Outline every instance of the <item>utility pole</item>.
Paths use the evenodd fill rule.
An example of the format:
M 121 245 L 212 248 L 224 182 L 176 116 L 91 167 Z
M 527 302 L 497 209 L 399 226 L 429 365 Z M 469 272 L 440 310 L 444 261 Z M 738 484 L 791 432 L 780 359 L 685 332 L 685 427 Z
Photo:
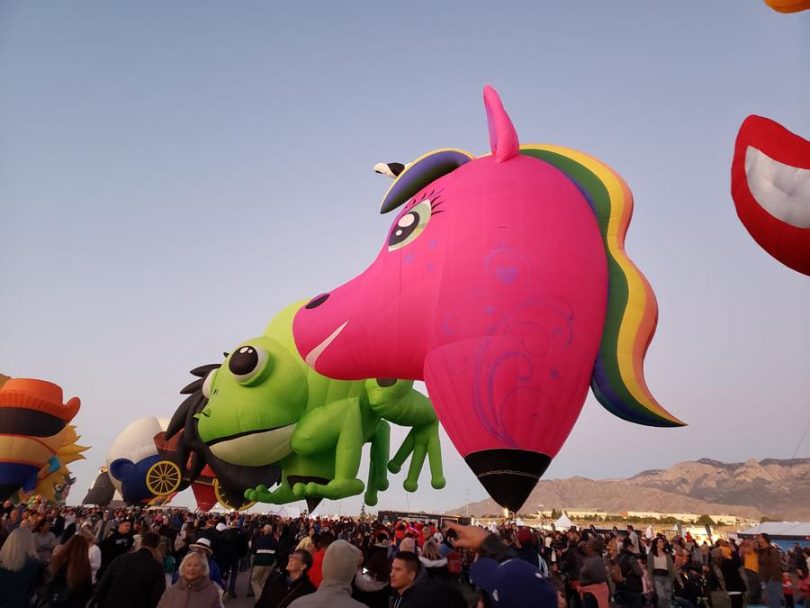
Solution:
M 469 518 L 469 489 L 465 487 L 465 493 L 466 513 L 466 517 Z

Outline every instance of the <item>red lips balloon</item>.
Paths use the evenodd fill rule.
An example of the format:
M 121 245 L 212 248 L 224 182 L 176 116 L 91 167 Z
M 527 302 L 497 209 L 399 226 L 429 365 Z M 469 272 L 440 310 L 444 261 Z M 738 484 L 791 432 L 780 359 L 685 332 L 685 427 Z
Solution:
M 743 123 L 737 136 L 731 174 L 732 178 L 731 189 L 738 216 L 751 235 L 764 250 L 784 264 L 806 275 L 810 275 L 810 142 L 789 131 L 775 121 L 751 114 Z

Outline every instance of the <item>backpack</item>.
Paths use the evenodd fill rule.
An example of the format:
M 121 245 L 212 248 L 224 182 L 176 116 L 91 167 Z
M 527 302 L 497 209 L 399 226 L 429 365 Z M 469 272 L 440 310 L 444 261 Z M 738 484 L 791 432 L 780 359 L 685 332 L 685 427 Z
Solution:
M 609 573 L 612 582 L 618 584 L 625 583 L 626 579 L 618 562 L 617 562 L 610 565 Z
M 456 551 L 451 551 L 447 556 L 447 567 L 450 574 L 456 575 L 461 574 L 462 568 L 461 558 L 460 554 Z

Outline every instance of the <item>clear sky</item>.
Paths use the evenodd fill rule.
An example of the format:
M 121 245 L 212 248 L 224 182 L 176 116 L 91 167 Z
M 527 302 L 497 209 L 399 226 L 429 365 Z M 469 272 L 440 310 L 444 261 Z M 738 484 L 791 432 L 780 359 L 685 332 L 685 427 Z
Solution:
M 759 0 L 651 2 L 254 2 L 174 1 L 44 3 L 0 0 L 0 373 L 53 380 L 83 400 L 77 422 L 88 459 L 71 467 L 79 478 L 71 499 L 80 500 L 115 435 L 137 416 L 172 415 L 191 367 L 219 360 L 223 351 L 256 334 L 285 304 L 331 289 L 364 269 L 378 251 L 392 218 L 377 213 L 388 180 L 371 172 L 374 162 L 411 159 L 438 147 L 459 147 L 480 154 L 489 151 L 481 88 L 488 82 L 498 89 L 523 141 L 573 146 L 605 160 L 626 178 L 637 200 L 627 250 L 652 283 L 661 307 L 658 331 L 647 356 L 647 381 L 660 402 L 691 426 L 677 430 L 648 429 L 616 419 L 589 397 L 579 421 L 545 477 L 620 477 L 702 456 L 729 461 L 810 455 L 810 437 L 799 443 L 810 418 L 810 279 L 781 266 L 754 243 L 736 217 L 729 191 L 730 160 L 739 123 L 751 112 L 771 117 L 795 132 L 810 138 L 810 13 L 780 16 Z M 398 474 L 379 506 L 438 510 L 485 497 L 484 491 L 445 439 L 446 490 L 432 491 L 424 474 L 419 492 L 406 498 Z M 345 500 L 324 511 L 357 512 L 360 500 Z M 395 447 L 405 432 L 394 431 Z

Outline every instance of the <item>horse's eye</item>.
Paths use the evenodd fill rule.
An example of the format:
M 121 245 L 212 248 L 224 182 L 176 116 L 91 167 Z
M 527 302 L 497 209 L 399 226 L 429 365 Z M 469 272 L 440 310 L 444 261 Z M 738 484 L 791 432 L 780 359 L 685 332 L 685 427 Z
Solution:
M 431 216 L 431 204 L 429 200 L 424 200 L 413 207 L 410 211 L 399 218 L 393 228 L 388 241 L 388 250 L 391 251 L 404 247 L 415 240 L 420 235 L 427 225 Z
M 228 367 L 236 380 L 241 384 L 246 384 L 263 372 L 266 367 L 269 360 L 269 352 L 263 348 L 246 345 L 237 349 L 230 357 L 228 363 Z

